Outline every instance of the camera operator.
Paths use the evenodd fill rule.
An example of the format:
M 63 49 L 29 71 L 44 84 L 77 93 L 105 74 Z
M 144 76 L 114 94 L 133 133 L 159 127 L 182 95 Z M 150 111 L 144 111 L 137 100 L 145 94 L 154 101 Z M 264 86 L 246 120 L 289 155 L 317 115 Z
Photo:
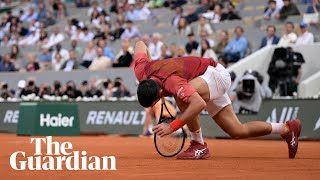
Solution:
M 105 79 L 103 80 L 102 81 L 102 88 L 101 88 L 103 96 L 106 98 L 112 97 L 112 90 L 113 86 L 111 80 L 109 79 Z
M 10 98 L 14 97 L 14 93 L 13 91 L 9 89 L 8 84 L 6 82 L 2 82 L 4 83 L 1 83 L 1 98 L 6 99 L 10 97 L 12 97 Z
M 82 95 L 81 91 L 77 90 L 74 81 L 68 81 L 66 85 L 66 89 L 65 94 L 66 95 L 70 98 L 73 98 L 82 97 Z
M 99 97 L 103 95 L 101 91 L 97 88 L 97 82 L 96 78 L 91 78 L 90 81 L 90 89 L 87 90 L 85 94 L 86 97 L 90 97 L 97 96 Z
M 292 96 L 294 92 L 297 92 L 297 88 L 302 76 L 301 67 L 305 62 L 305 61 L 301 53 L 296 52 L 295 53 L 291 47 L 286 48 L 276 48 L 273 55 L 268 69 L 268 73 L 270 77 L 269 86 L 276 95 L 277 96 Z
M 39 87 L 36 86 L 35 79 L 31 78 L 29 78 L 27 82 L 27 86 L 21 91 L 20 96 L 21 97 L 22 95 L 26 96 L 30 94 L 33 94 L 38 95 L 39 93 Z
M 61 86 L 61 82 L 57 80 L 56 79 L 53 83 L 53 86 L 52 95 L 57 96 L 63 96 L 64 94 L 63 87 Z
M 39 90 L 38 96 L 41 98 L 45 95 L 51 95 L 51 89 L 48 85 L 47 83 L 42 83 Z
M 258 80 L 258 79 L 260 75 L 258 72 L 249 70 L 245 72 L 243 76 L 239 82 L 235 90 L 237 95 L 234 103 L 235 103 L 237 108 L 239 108 L 238 113 L 241 114 L 254 114 L 259 112 L 260 106 L 262 102 L 263 96 L 265 94 L 263 89 L 261 85 Z
M 130 97 L 131 95 L 129 90 L 127 86 L 123 83 L 121 78 L 120 77 L 116 77 L 114 81 L 114 85 L 112 89 L 112 96 L 115 97 L 119 98 L 122 97 Z

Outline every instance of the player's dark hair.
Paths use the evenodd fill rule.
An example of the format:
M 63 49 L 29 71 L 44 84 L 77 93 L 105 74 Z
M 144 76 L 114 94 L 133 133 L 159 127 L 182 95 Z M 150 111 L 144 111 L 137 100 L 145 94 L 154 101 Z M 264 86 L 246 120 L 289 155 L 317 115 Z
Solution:
M 157 100 L 158 97 L 159 99 L 160 93 L 159 95 L 160 87 L 154 80 L 150 79 L 146 79 L 142 81 L 141 81 L 138 87 L 137 92 L 138 100 L 140 104 L 144 107 L 150 107 L 155 100 Z

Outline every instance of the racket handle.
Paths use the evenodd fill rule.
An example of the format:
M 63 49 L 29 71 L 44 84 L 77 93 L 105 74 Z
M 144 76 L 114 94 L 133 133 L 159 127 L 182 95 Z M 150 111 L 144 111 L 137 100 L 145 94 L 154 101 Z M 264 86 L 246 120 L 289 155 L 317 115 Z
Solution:
M 175 131 L 183 127 L 185 124 L 179 117 L 177 118 L 173 121 L 170 123 L 171 128 Z

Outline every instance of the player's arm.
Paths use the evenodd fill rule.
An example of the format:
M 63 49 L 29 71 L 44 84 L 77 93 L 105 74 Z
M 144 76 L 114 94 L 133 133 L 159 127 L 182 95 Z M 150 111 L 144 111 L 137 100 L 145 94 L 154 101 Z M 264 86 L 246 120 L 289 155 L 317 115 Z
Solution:
M 150 54 L 148 49 L 146 45 L 142 41 L 138 41 L 135 46 L 134 53 L 134 61 L 133 63 L 134 67 L 134 71 L 136 76 L 139 81 L 141 81 L 146 78 L 145 73 L 145 68 L 146 64 L 150 61 Z
M 138 41 L 135 46 L 134 53 L 134 55 L 138 55 L 136 54 L 141 53 L 147 54 L 148 59 L 150 60 L 151 58 L 148 48 L 143 41 Z

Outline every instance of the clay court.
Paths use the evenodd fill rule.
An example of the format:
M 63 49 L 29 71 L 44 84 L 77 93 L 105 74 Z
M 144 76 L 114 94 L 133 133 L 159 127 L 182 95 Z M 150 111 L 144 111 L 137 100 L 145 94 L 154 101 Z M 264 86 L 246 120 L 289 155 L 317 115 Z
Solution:
M 9 158 L 12 153 L 19 150 L 25 151 L 29 155 L 34 153 L 34 147 L 30 142 L 30 137 L 17 137 L 16 135 L 0 134 L 1 149 L 0 164 L 0 179 L 6 180 L 13 179 L 30 179 L 34 180 L 55 179 L 75 179 L 79 180 L 92 179 L 172 179 L 270 179 L 320 179 L 320 142 L 300 141 L 298 154 L 294 160 L 288 159 L 286 143 L 283 141 L 259 140 L 226 140 L 206 139 L 212 153 L 212 157 L 209 160 L 189 161 L 176 160 L 175 158 L 167 159 L 159 156 L 155 150 L 152 138 L 123 137 L 101 136 L 60 137 L 53 137 L 53 140 L 60 142 L 68 141 L 72 143 L 74 150 L 86 150 L 88 155 L 107 156 L 114 155 L 117 159 L 117 171 L 16 171 L 12 170 L 9 164 Z

